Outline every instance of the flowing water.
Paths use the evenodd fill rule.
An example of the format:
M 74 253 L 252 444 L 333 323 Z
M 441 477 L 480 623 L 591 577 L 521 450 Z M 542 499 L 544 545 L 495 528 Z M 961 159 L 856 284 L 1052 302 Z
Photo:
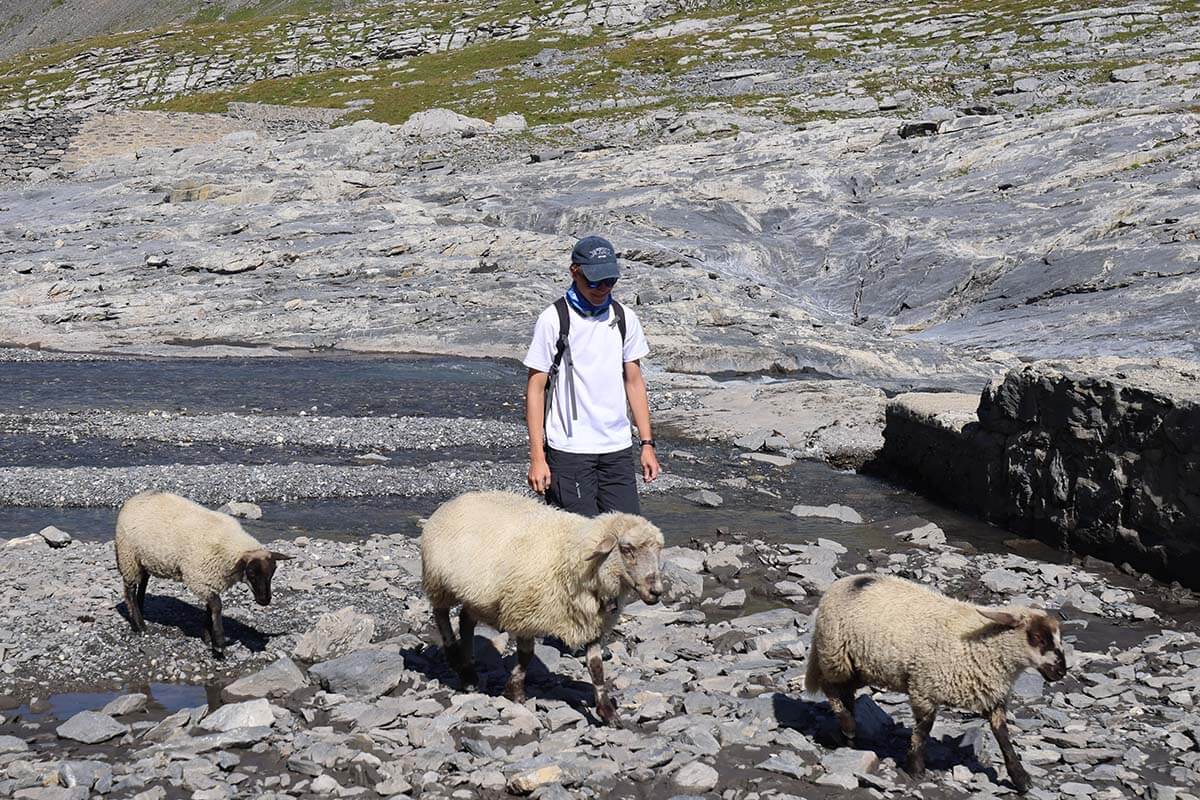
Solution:
M 116 410 L 127 412 L 186 409 L 190 413 L 249 412 L 271 414 L 458 416 L 520 422 L 524 371 L 516 362 L 413 356 L 319 355 L 238 359 L 126 360 L 87 362 L 56 361 L 0 364 L 0 412 Z M 895 533 L 933 521 L 941 526 L 950 541 L 988 552 L 1011 551 L 1048 561 L 1063 561 L 1068 555 L 1008 533 L 881 480 L 807 461 L 783 468 L 742 461 L 734 448 L 687 440 L 668 430 L 658 431 L 662 453 L 685 449 L 692 458 L 667 461 L 667 469 L 707 482 L 726 500 L 720 508 L 702 508 L 684 498 L 685 490 L 644 495 L 643 512 L 661 526 L 670 545 L 743 537 L 781 542 L 828 538 L 843 543 L 853 554 L 896 547 Z M 186 448 L 143 440 L 118 441 L 16 434 L 0 436 L 0 466 L 124 466 L 173 463 L 352 463 L 352 453 L 329 447 L 195 444 Z M 262 502 L 263 519 L 245 523 L 250 532 L 265 540 L 298 536 L 348 538 L 379 534 L 418 535 L 417 520 L 431 512 L 445 496 L 394 496 Z M 24 535 L 53 524 L 81 540 L 111 539 L 116 508 L 22 508 L 0 507 L 0 539 Z M 59 694 L 0 711 L 10 719 L 66 718 L 78 710 L 97 709 L 122 692 Z M 454 458 L 524 463 L 524 447 L 466 449 L 389 452 L 392 465 L 412 466 Z M 126 689 L 151 694 L 156 717 L 185 706 L 219 703 L 217 686 L 157 684 Z M 789 513 L 793 504 L 848 504 L 868 522 L 851 526 L 832 519 L 799 518 Z M 1089 637 L 1120 638 L 1095 619 Z M 729 478 L 749 479 L 736 489 L 720 481 Z M 1145 636 L 1141 628 L 1125 630 L 1124 637 Z M 755 610 L 753 590 L 751 603 L 737 614 Z

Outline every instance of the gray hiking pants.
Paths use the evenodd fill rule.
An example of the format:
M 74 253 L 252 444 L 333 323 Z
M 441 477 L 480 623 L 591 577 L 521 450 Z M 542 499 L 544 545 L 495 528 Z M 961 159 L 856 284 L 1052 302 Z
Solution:
M 571 512 L 591 517 L 607 511 L 617 511 L 640 514 L 640 505 L 637 489 L 631 447 L 617 452 L 602 454 L 577 454 L 546 448 L 547 461 L 551 472 L 550 486 L 546 492 L 547 503 Z

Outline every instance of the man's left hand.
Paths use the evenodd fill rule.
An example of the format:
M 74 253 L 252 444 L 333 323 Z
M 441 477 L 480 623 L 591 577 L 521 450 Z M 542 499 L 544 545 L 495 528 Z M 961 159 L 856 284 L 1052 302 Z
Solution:
M 646 482 L 652 482 L 657 478 L 661 470 L 654 447 L 644 446 L 641 450 L 640 460 L 643 473 L 643 477 Z

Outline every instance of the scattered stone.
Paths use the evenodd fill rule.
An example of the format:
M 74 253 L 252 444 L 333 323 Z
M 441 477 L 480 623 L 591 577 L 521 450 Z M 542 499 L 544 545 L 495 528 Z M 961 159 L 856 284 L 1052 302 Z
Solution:
M 920 527 L 898 533 L 897 538 L 904 541 L 909 541 L 922 546 L 944 545 L 947 540 L 944 532 L 933 522 Z
M 527 795 L 542 787 L 558 782 L 563 778 L 563 769 L 555 764 L 551 764 L 515 774 L 508 779 L 507 786 L 510 792 L 520 795 Z
M 38 535 L 42 537 L 51 548 L 57 548 L 64 547 L 70 544 L 73 540 L 70 534 L 54 526 L 47 526 L 39 531 Z
M 673 777 L 674 784 L 686 790 L 692 790 L 704 792 L 713 791 L 719 782 L 719 773 L 708 765 L 698 761 L 694 761 L 680 768 Z
M 709 490 L 703 489 L 685 495 L 685 499 L 702 506 L 713 508 L 720 507 L 723 503 L 723 498 L 718 494 Z
M 217 509 L 219 512 L 228 514 L 235 517 L 252 520 L 259 520 L 262 516 L 262 508 L 255 503 L 245 502 L 231 501 L 226 503 Z
M 292 653 L 297 660 L 309 663 L 328 660 L 368 645 L 375 634 L 376 623 L 374 617 L 359 612 L 352 607 L 347 606 L 321 616 L 314 627 L 303 636 Z

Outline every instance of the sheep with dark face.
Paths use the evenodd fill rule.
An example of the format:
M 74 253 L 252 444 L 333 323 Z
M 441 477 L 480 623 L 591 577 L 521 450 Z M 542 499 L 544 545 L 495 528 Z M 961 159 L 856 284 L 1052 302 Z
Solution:
M 823 690 L 838 718 L 843 735 L 851 742 L 855 737 L 854 694 L 860 687 L 869 686 L 909 693 L 915 721 L 908 758 L 908 771 L 915 777 L 925 773 L 925 742 L 939 707 L 947 706 L 978 713 L 988 720 L 1005 759 L 1010 778 L 1020 793 L 1028 790 L 1031 783 L 1011 744 L 1006 719 L 1006 704 L 1016 677 L 1026 668 L 1036 669 L 1051 682 L 1065 676 L 1066 666 L 1057 620 L 1040 610 L 1022 607 L 984 608 L 954 600 L 903 579 L 882 575 L 859 575 L 840 579 L 829 587 L 818 607 L 804 687 L 809 691 Z
M 207 607 L 204 637 L 218 659 L 225 654 L 220 594 L 238 581 L 246 581 L 258 605 L 267 606 L 271 599 L 271 582 L 278 562 L 292 557 L 267 550 L 244 530 L 236 518 L 206 508 L 175 494 L 147 492 L 129 498 L 118 514 L 115 541 L 117 564 L 123 580 L 125 597 L 131 626 L 136 633 L 145 633 L 146 627 L 143 616 L 146 585 L 151 575 L 183 582 Z
M 605 685 L 602 658 L 603 639 L 619 617 L 623 596 L 634 591 L 648 604 L 657 603 L 662 591 L 660 560 L 663 538 L 660 530 L 641 516 L 611 512 L 591 519 L 556 509 L 530 498 L 503 492 L 467 493 L 442 505 L 427 519 L 421 536 L 422 578 L 449 664 L 466 686 L 477 682 L 473 661 L 474 624 L 480 620 L 516 638 L 518 661 L 509 679 L 506 694 L 517 703 L 525 701 L 525 678 L 536 636 L 554 635 L 571 647 L 587 645 L 587 660 L 595 688 L 597 714 L 602 720 L 617 725 L 617 709 Z M 450 609 L 461 604 L 457 639 L 450 625 Z

